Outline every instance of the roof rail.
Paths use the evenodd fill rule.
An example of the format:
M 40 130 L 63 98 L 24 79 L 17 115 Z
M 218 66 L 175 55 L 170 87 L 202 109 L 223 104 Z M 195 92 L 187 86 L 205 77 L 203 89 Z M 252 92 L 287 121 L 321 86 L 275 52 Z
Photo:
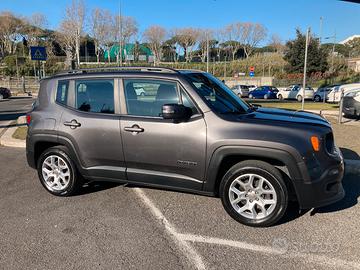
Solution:
M 149 67 L 123 66 L 119 66 L 115 67 L 103 67 L 87 68 L 70 70 L 66 71 L 62 71 L 58 73 L 54 74 L 56 75 L 77 74 L 82 74 L 92 72 L 96 72 L 107 71 L 111 72 L 112 71 L 140 71 L 155 72 L 174 73 L 178 73 L 178 71 L 174 69 L 170 68 L 158 67 Z

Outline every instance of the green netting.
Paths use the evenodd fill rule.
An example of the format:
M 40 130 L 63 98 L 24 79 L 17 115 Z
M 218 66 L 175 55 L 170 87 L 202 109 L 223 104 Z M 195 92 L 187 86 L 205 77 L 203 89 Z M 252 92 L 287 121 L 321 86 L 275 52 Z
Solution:
M 127 55 L 133 55 L 135 54 L 134 49 L 135 51 L 135 44 L 127 44 L 123 46 L 123 49 L 122 54 L 124 60 L 126 56 Z M 151 50 L 147 47 L 143 45 L 137 45 L 138 47 L 138 55 L 146 55 L 146 57 L 148 57 L 153 55 Z M 116 60 L 119 52 L 119 48 L 120 48 L 119 44 L 115 44 L 117 45 L 113 45 L 110 49 L 110 59 L 112 60 Z M 104 53 L 104 57 L 107 61 L 109 52 L 107 49 Z

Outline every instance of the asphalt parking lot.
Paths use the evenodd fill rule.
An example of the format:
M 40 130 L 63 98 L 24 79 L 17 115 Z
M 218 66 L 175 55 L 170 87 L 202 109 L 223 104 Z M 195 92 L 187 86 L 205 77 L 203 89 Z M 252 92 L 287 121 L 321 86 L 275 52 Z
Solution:
M 27 166 L 24 149 L 0 147 L 0 268 L 7 269 L 253 269 L 360 269 L 360 221 L 359 217 L 360 175 L 346 174 L 344 184 L 347 194 L 345 199 L 329 207 L 298 213 L 295 204 L 291 206 L 288 214 L 278 225 L 268 228 L 252 228 L 241 225 L 230 218 L 223 209 L 219 199 L 190 194 L 105 183 L 91 185 L 83 188 L 82 194 L 67 198 L 58 198 L 47 193 L 41 185 L 35 171 Z

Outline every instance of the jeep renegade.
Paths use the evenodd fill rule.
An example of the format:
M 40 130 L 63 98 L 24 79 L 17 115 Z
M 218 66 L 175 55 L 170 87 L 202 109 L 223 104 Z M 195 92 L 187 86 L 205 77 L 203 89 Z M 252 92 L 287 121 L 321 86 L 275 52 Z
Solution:
M 263 108 L 246 103 L 212 75 L 201 71 L 130 67 L 128 68 L 79 70 L 58 74 L 42 80 L 38 98 L 27 118 L 29 125 L 26 150 L 29 165 L 37 170 L 40 181 L 47 191 L 58 196 L 72 195 L 87 181 L 112 181 L 157 187 L 220 197 L 225 210 L 236 220 L 249 226 L 269 226 L 277 222 L 285 213 L 289 200 L 296 199 L 301 209 L 305 209 L 323 206 L 344 198 L 342 183 L 344 168 L 342 155 L 335 144 L 331 126 L 323 117 L 309 112 Z M 144 94 L 139 95 L 136 89 L 143 89 Z

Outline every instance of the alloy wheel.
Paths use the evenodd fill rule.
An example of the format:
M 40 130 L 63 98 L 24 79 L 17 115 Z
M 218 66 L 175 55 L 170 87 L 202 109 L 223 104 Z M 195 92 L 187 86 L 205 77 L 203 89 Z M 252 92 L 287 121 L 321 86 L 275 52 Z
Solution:
M 64 159 L 59 156 L 55 155 L 50 155 L 43 161 L 42 168 L 42 175 L 44 179 L 44 182 L 48 189 L 52 191 L 61 191 L 65 190 L 68 186 L 70 182 L 70 176 L 71 178 L 70 169 Z
M 236 212 L 237 212 L 242 216 L 249 219 L 256 220 L 268 217 L 274 210 L 277 204 L 277 197 L 275 189 L 271 183 L 265 178 L 259 175 L 255 174 L 244 174 L 237 177 L 230 185 L 228 194 L 230 203 Z

